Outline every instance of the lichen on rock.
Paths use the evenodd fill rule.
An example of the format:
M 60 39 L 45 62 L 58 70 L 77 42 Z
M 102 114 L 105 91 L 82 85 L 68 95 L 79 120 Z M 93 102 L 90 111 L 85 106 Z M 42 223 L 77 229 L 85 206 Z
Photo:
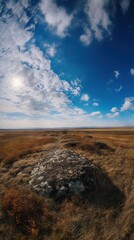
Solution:
M 86 158 L 77 153 L 74 152 L 69 150 L 58 150 L 53 152 L 52 152 L 43 158 L 39 160 L 38 164 L 34 167 L 31 173 L 31 178 L 29 182 L 29 183 L 34 190 L 39 194 L 44 195 L 48 194 L 46 195 L 57 197 L 68 197 L 74 194 L 81 194 L 86 191 L 92 191 L 96 186 L 96 180 L 95 175 L 97 168 L 97 167 Z

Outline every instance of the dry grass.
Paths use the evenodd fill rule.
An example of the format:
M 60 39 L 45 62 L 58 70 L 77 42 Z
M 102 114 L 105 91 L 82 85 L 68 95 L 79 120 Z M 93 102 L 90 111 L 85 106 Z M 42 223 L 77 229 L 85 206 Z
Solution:
M 134 174 L 134 129 L 108 129 L 69 131 L 31 131 L 25 132 L 21 131 L 15 132 L 0 132 L 1 178 L 0 189 L 1 193 L 1 203 L 2 209 L 0 213 L 0 234 L 3 240 L 95 240 L 134 240 L 134 182 L 133 178 Z M 37 159 L 41 154 L 40 150 L 51 151 L 51 148 L 58 148 L 69 148 L 84 155 L 100 167 L 97 181 L 99 186 L 97 190 L 83 197 L 75 196 L 70 200 L 66 200 L 62 202 L 58 202 L 35 195 L 27 186 L 27 180 L 30 172 Z M 25 170 L 22 176 L 17 174 L 21 169 Z M 19 225 L 15 220 L 18 219 Z M 14 189 L 16 186 L 18 190 Z
M 12 133 L 1 133 L 0 138 L 0 161 L 3 163 L 10 164 L 17 160 L 17 159 L 25 156 L 34 152 L 40 151 L 43 147 L 44 145 L 55 142 L 55 138 L 50 136 L 47 136 L 47 133 L 45 134 L 40 133 L 36 132 L 28 132 L 22 133 L 24 132 L 18 132 Z

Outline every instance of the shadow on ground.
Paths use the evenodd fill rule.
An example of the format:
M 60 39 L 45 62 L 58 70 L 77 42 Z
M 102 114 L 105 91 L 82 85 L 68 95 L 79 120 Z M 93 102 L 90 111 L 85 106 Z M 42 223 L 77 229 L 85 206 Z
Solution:
M 125 195 L 111 180 L 108 176 L 106 172 L 104 172 L 98 165 L 98 169 L 96 175 L 96 188 L 91 192 L 85 192 L 81 197 L 75 196 L 74 199 L 77 199 L 78 197 L 78 202 L 81 202 L 86 203 L 91 205 L 95 205 L 95 207 L 109 209 L 113 209 L 121 211 L 121 210 L 124 205 L 125 199 Z

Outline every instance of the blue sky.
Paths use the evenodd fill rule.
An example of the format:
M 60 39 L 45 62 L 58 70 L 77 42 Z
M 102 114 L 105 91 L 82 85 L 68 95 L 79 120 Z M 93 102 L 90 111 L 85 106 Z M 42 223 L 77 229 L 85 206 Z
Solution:
M 34 0 L 7 0 L 5 1 L 0 1 L 0 32 L 0 123 L 0 128 L 34 128 L 77 127 L 97 127 L 120 126 L 134 126 L 134 2 L 131 0 L 65 0 L 42 0 L 38 1 Z

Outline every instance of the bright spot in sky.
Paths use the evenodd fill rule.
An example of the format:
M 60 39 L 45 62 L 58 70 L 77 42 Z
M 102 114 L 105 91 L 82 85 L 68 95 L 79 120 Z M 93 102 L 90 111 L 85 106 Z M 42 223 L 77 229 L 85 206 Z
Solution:
M 18 90 L 22 88 L 23 86 L 23 81 L 22 77 L 18 76 L 20 77 L 14 77 L 12 80 L 12 85 L 14 89 Z

